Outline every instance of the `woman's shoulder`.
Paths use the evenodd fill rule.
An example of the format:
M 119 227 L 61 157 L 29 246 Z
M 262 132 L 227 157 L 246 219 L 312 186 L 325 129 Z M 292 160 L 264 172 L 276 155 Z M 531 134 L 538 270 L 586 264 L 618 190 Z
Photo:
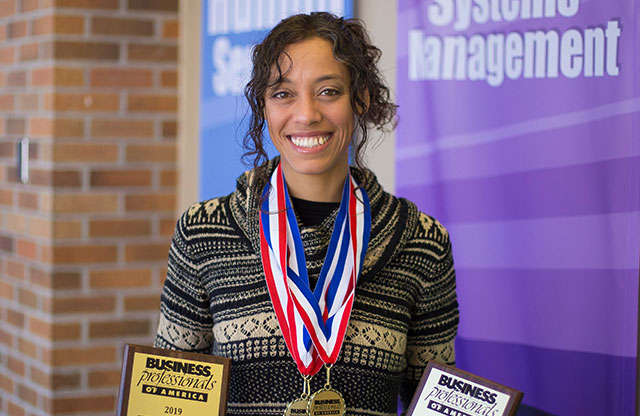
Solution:
M 384 190 L 373 172 L 367 169 L 363 169 L 351 168 L 368 193 L 372 209 L 372 215 L 374 215 L 382 227 L 388 227 L 393 224 L 402 228 L 406 238 L 426 238 L 444 243 L 448 243 L 449 237 L 448 231 L 437 219 L 430 215 L 421 211 L 414 202 L 403 197 L 396 196 Z
M 194 203 L 185 210 L 184 210 L 179 219 L 179 225 L 186 229 L 192 229 L 196 227 L 223 225 L 228 224 L 227 215 L 227 202 L 229 198 L 229 194 L 228 196 L 218 197 Z
M 400 201 L 400 203 L 406 206 L 407 218 L 406 222 L 407 226 L 406 230 L 407 244 L 412 244 L 429 245 L 433 249 L 443 254 L 450 250 L 450 238 L 449 233 L 445 226 L 435 217 L 420 210 L 418 206 L 413 202 L 405 198 L 399 197 L 393 197 Z
M 449 233 L 443 224 L 435 218 L 421 211 L 417 211 L 418 220 L 415 235 L 417 237 L 427 238 L 447 245 L 449 241 Z

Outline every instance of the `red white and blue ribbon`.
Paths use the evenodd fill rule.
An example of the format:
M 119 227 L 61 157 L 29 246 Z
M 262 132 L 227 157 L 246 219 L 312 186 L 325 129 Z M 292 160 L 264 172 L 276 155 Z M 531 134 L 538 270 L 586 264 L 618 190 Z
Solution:
M 302 375 L 314 375 L 324 363 L 331 364 L 337 360 L 345 335 L 355 295 L 355 289 L 367 248 L 371 223 L 369 202 L 365 192 L 349 174 L 343 188 L 342 198 L 325 259 L 314 291 L 310 287 L 302 241 L 282 170 L 279 164 L 264 191 L 260 217 L 261 256 L 269 292 L 286 344 Z

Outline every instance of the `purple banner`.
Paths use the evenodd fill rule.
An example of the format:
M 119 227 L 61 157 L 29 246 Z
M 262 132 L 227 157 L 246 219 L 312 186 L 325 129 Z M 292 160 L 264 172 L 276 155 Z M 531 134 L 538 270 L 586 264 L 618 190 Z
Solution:
M 635 358 L 558 349 L 544 348 L 512 343 L 479 341 L 459 338 L 457 345 L 459 362 L 474 362 L 473 371 L 478 374 L 492 374 L 495 381 L 525 392 L 526 403 L 530 409 L 522 409 L 517 414 L 536 416 L 550 415 L 569 416 L 593 416 L 634 415 L 635 399 Z
M 460 368 L 524 391 L 524 406 L 554 415 L 634 415 L 637 361 L 640 236 L 640 54 L 637 46 L 640 39 L 640 0 L 398 0 L 398 94 L 400 122 L 397 131 L 397 193 L 416 202 L 421 210 L 439 219 L 450 230 L 457 270 L 461 320 L 456 361 Z

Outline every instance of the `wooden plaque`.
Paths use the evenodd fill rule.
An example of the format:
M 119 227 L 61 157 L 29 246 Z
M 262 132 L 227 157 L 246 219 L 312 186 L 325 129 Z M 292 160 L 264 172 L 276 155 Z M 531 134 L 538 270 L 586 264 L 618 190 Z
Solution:
M 127 344 L 124 353 L 117 409 L 117 416 L 153 416 L 157 415 L 190 416 L 205 415 L 209 416 L 226 415 L 228 383 L 231 359 L 203 354 L 175 351 L 143 346 Z
M 453 367 L 431 361 L 427 366 L 408 409 L 407 416 L 440 416 L 444 415 L 467 416 L 514 416 L 524 393 Z

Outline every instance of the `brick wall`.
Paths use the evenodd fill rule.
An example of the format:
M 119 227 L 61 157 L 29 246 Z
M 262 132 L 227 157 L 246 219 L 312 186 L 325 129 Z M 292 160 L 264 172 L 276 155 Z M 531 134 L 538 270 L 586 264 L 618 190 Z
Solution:
M 123 346 L 126 342 L 151 344 L 155 330 L 161 285 L 164 279 L 168 246 L 175 221 L 178 0 L 0 0 L 0 415 L 114 415 Z M 27 185 L 20 182 L 17 170 L 17 144 L 23 136 L 31 139 L 31 177 Z

